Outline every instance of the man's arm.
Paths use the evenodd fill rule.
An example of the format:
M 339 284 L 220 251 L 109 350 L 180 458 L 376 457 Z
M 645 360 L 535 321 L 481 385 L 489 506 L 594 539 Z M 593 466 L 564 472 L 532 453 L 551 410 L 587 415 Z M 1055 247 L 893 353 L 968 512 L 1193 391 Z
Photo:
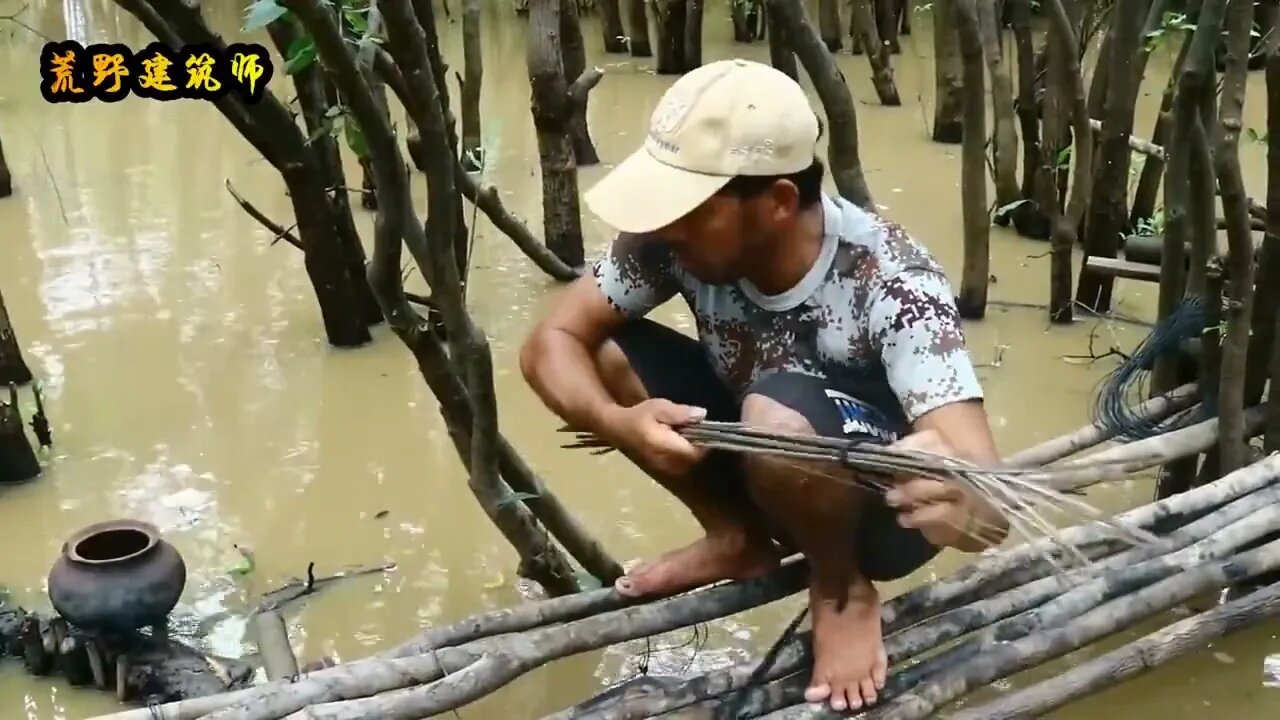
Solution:
M 869 304 L 869 326 L 873 342 L 878 346 L 889 382 L 913 428 L 913 437 L 902 443 L 989 467 L 1001 461 L 983 403 L 983 392 L 967 350 L 963 329 L 949 283 L 941 273 L 922 268 L 905 270 L 888 279 Z M 935 481 L 915 479 L 900 486 L 907 503 L 939 502 L 939 507 L 914 513 L 918 520 L 949 527 L 932 532 L 947 545 L 966 551 L 977 551 L 1002 540 L 1008 529 L 1007 520 L 993 507 L 967 491 Z M 960 530 L 974 520 L 986 528 L 981 539 Z
M 575 428 L 598 431 L 602 424 L 602 414 L 616 408 L 616 404 L 602 382 L 595 361 L 596 353 L 611 332 L 629 319 L 642 317 L 674 295 L 677 289 L 670 253 L 661 241 L 654 237 L 621 234 L 601 256 L 587 274 L 571 283 L 549 314 L 537 324 L 521 349 L 520 364 L 524 377 L 546 406 Z
M 626 321 L 626 317 L 609 303 L 589 273 L 572 282 L 551 312 L 537 325 L 522 347 L 519 365 L 526 380 L 547 407 L 578 430 L 594 430 L 601 425 L 601 415 L 616 403 L 602 383 L 595 361 L 595 353 L 610 331 Z
M 989 467 L 997 465 L 1001 460 L 993 438 L 985 408 L 980 400 L 967 400 L 940 406 L 917 419 L 913 426 L 916 435 L 932 435 L 940 441 L 935 448 L 923 447 L 959 459 Z M 965 489 L 955 486 L 940 490 L 938 499 L 953 506 L 938 514 L 939 521 L 955 532 L 947 545 L 966 552 L 978 552 L 1003 541 L 1009 530 L 1008 521 L 999 510 L 984 499 Z M 916 497 L 923 499 L 931 491 L 927 488 L 921 488 Z M 974 530 L 981 529 L 980 533 L 968 534 L 963 531 L 968 525 Z

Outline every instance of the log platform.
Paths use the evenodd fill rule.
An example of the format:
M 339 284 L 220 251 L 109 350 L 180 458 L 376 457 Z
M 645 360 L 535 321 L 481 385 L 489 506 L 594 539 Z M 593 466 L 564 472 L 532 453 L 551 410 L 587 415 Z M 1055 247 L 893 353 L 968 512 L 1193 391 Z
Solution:
M 1123 513 L 1115 519 L 1157 535 L 1160 542 L 1135 547 L 1120 540 L 1103 520 L 1068 528 L 1058 537 L 1086 559 L 1072 566 L 1073 553 L 1045 538 L 989 551 L 955 573 L 887 600 L 883 612 L 886 646 L 893 672 L 881 700 L 865 717 L 900 720 L 929 717 L 978 688 L 1066 654 L 1228 586 L 1237 590 L 1235 599 L 1177 623 L 1054 678 L 965 711 L 965 719 L 1036 716 L 1203 645 L 1220 636 L 1280 614 L 1280 584 L 1255 588 L 1280 567 L 1280 454 L 1272 454 L 1214 482 Z M 166 704 L 100 716 L 97 720 L 273 720 L 277 718 L 421 718 L 450 713 L 557 659 L 702 623 L 801 593 L 808 583 L 804 558 L 792 557 L 772 574 L 746 582 L 729 582 L 642 603 L 622 597 L 609 587 L 482 614 L 427 631 L 377 655 L 225 692 L 189 696 Z M 647 718 L 688 711 L 726 718 L 829 717 L 805 706 L 802 696 L 810 660 L 809 631 L 797 622 L 764 659 L 692 677 L 645 678 L 613 687 L 543 720 Z M 1009 457 L 1011 465 L 1079 466 L 1102 456 L 1133 472 L 1201 451 L 1216 436 L 1216 419 L 1167 434 L 1087 453 L 1111 438 L 1092 425 Z M 1161 419 L 1194 403 L 1195 386 L 1184 386 L 1137 408 L 1148 419 Z M 1102 480 L 1084 473 L 1076 482 L 1080 488 Z

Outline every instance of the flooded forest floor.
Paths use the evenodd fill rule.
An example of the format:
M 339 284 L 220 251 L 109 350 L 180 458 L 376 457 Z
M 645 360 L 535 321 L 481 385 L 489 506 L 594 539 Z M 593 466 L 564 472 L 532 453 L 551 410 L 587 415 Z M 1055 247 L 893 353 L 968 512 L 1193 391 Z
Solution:
M 328 346 L 300 255 L 249 218 L 226 190 L 226 183 L 274 219 L 293 221 L 280 178 L 211 106 L 201 101 L 46 104 L 38 90 L 39 37 L 9 21 L 0 23 L 0 125 L 16 191 L 0 203 L 0 283 L 27 359 L 42 385 L 55 443 L 39 481 L 0 492 L 0 581 L 17 604 L 44 609 L 45 577 L 68 534 L 109 516 L 154 522 L 186 559 L 188 585 L 174 616 L 174 632 L 219 655 L 251 652 L 243 617 L 263 593 L 307 571 L 329 574 L 351 565 L 395 563 L 395 571 L 337 585 L 289 609 L 289 630 L 299 661 L 360 658 L 401 641 L 423 627 L 522 602 L 532 595 L 513 573 L 515 555 L 477 506 L 430 393 L 404 347 L 381 325 L 365 348 L 338 351 Z M 560 289 L 468 204 L 476 232 L 468 305 L 491 340 L 503 432 L 590 530 L 619 558 L 649 556 L 691 539 L 697 526 L 675 501 L 622 459 L 562 450 L 558 424 L 520 379 L 515 352 L 531 323 Z M 1048 323 L 1049 245 L 992 228 L 992 304 L 985 319 L 965 325 L 1000 447 L 1007 454 L 1085 424 L 1096 382 L 1145 336 L 1144 324 L 1082 317 L 1068 327 Z M 883 107 L 875 100 L 865 56 L 837 57 L 856 99 L 864 169 L 880 210 L 927 244 L 958 283 L 961 261 L 960 146 L 931 143 L 933 71 L 928 13 L 922 13 L 894 60 L 903 106 Z M 463 717 L 537 717 L 568 706 L 646 668 L 655 676 L 722 667 L 759 655 L 791 619 L 803 598 L 795 597 L 703 627 L 557 661 L 462 712 Z M 1059 712 L 1054 717 L 1085 718 L 1104 709 L 1137 718 L 1200 718 L 1207 711 L 1247 718 L 1275 717 L 1280 692 L 1261 687 L 1261 658 L 1280 649 L 1265 625 Z M 541 186 L 524 61 L 525 23 L 503 2 L 489 0 L 482 24 L 485 76 L 481 99 L 485 181 L 497 186 L 507 207 L 541 234 Z M 652 73 L 652 59 L 603 54 L 596 15 L 583 17 L 588 60 L 606 73 L 590 97 L 588 120 L 603 162 L 579 172 L 584 188 L 640 143 L 650 110 L 672 79 Z M 152 37 L 111 0 L 31 0 L 21 20 L 50 38 L 144 46 Z M 118 708 L 112 698 L 0 665 L 0 718 L 78 718 Z M 727 11 L 718 4 L 707 11 L 704 59 L 738 56 L 768 60 L 766 43 L 733 44 Z M 1153 474 L 1093 489 L 1089 499 L 1106 510 L 1134 507 L 1154 498 Z M 1121 279 L 1116 285 L 1116 313 L 1149 322 L 1155 317 L 1157 286 Z M 1154 55 L 1137 108 L 1136 135 L 1151 128 L 1172 57 Z M 1265 194 L 1265 145 L 1242 142 L 1241 159 L 1250 196 Z M 204 15 L 229 40 L 238 35 L 243 5 L 205 2 Z M 886 588 L 886 596 L 952 571 L 968 559 L 950 552 L 912 577 Z M 1150 629 L 1144 626 L 1015 679 L 1042 677 Z M 460 23 L 440 18 L 442 49 L 454 70 L 462 67 Z M 1252 72 L 1244 126 L 1264 128 L 1263 78 Z M 584 213 L 588 256 L 606 245 L 609 231 Z M 691 332 L 684 307 L 673 302 L 659 311 L 659 319 Z M 355 211 L 361 233 L 371 243 L 371 213 Z M 239 547 L 253 552 L 253 569 L 241 575 Z M 413 175 L 415 198 L 425 197 L 421 174 Z M 358 165 L 347 156 L 347 178 L 359 179 Z M 271 89 L 289 96 L 279 72 Z

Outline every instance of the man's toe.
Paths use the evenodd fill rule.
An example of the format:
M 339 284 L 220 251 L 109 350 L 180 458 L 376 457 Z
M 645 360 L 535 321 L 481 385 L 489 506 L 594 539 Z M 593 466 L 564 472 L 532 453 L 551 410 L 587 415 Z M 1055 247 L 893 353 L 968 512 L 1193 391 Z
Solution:
M 842 687 L 837 686 L 831 696 L 829 704 L 833 711 L 840 712 L 851 706 L 846 689 Z
M 805 690 L 805 700 L 810 703 L 820 703 L 827 699 L 832 694 L 831 690 L 831 686 L 824 682 L 822 683 L 811 685 Z
M 639 595 L 631 578 L 624 576 L 617 579 L 614 584 L 615 589 L 618 593 L 628 597 L 635 597 Z
M 872 678 L 867 678 L 860 683 L 861 693 L 865 705 L 869 706 L 874 704 L 877 699 L 877 694 L 875 682 Z

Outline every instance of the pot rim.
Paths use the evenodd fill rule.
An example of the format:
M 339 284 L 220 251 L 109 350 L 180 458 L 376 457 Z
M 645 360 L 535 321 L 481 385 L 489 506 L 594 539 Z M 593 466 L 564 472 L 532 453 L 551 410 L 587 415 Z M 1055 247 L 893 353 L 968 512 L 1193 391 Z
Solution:
M 103 565 L 117 563 L 138 557 L 152 550 L 159 542 L 159 530 L 153 525 L 143 521 L 127 519 L 118 519 L 94 523 L 79 530 L 70 537 L 64 545 L 64 552 L 71 561 L 92 565 Z M 146 536 L 147 542 L 144 547 L 127 555 L 106 559 L 91 559 L 81 556 L 78 552 L 78 546 L 92 536 L 115 530 L 131 530 L 139 532 Z

